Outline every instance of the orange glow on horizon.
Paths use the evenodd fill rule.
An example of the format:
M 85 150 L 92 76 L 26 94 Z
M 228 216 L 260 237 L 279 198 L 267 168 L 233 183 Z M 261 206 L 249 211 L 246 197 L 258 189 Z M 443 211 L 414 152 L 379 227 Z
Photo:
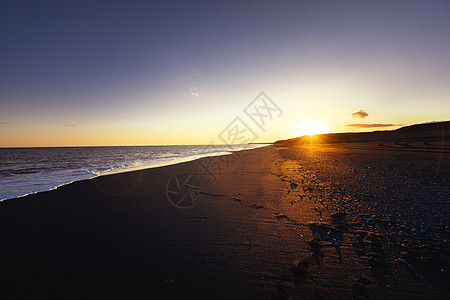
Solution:
M 309 119 L 302 122 L 297 126 L 295 131 L 295 135 L 299 137 L 304 136 L 314 136 L 318 134 L 320 134 L 329 133 L 329 129 L 327 125 L 317 120 L 313 119 Z

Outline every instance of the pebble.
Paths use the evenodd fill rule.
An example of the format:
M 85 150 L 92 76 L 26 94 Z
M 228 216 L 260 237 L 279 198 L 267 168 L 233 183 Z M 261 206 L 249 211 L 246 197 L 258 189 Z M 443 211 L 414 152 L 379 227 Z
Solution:
M 398 258 L 398 260 L 400 263 L 407 264 L 407 261 L 406 260 L 402 258 Z

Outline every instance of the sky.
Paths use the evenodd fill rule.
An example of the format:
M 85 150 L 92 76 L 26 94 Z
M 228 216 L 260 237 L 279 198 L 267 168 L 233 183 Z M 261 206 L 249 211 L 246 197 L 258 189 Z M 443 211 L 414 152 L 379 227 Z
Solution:
M 159 1 L 14 1 L 2 0 L 0 4 L 0 147 L 127 145 L 223 144 L 224 133 L 238 123 L 253 135 L 253 142 L 269 142 L 309 133 L 386 130 L 409 124 L 450 119 L 450 1 L 440 1 Z M 250 112 L 254 107 L 259 108 L 259 116 Z M 264 116 L 264 127 L 257 122 Z

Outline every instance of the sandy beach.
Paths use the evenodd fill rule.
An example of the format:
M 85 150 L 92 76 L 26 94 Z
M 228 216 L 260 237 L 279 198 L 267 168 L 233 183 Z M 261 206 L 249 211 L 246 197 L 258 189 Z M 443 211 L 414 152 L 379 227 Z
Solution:
M 279 145 L 244 151 L 224 157 L 209 158 L 163 167 L 104 176 L 67 185 L 58 189 L 0 203 L 2 298 L 34 297 L 100 299 L 120 295 L 136 298 L 303 299 L 449 299 L 448 274 L 449 269 L 448 226 L 450 187 L 448 144 L 438 146 L 420 144 L 426 151 L 396 144 L 395 150 L 375 142 L 354 144 Z M 174 177 L 190 176 L 196 183 L 180 192 L 192 194 L 177 204 L 173 190 Z

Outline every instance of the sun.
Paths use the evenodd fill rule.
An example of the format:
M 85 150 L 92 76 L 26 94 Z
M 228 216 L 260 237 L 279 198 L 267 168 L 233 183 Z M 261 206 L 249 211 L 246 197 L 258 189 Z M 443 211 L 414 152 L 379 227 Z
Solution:
M 329 133 L 329 129 L 328 128 L 325 124 L 317 120 L 309 119 L 311 120 L 305 120 L 298 124 L 298 125 L 295 130 L 295 135 L 299 137 L 301 136 L 310 135 L 314 135 L 318 134 Z

